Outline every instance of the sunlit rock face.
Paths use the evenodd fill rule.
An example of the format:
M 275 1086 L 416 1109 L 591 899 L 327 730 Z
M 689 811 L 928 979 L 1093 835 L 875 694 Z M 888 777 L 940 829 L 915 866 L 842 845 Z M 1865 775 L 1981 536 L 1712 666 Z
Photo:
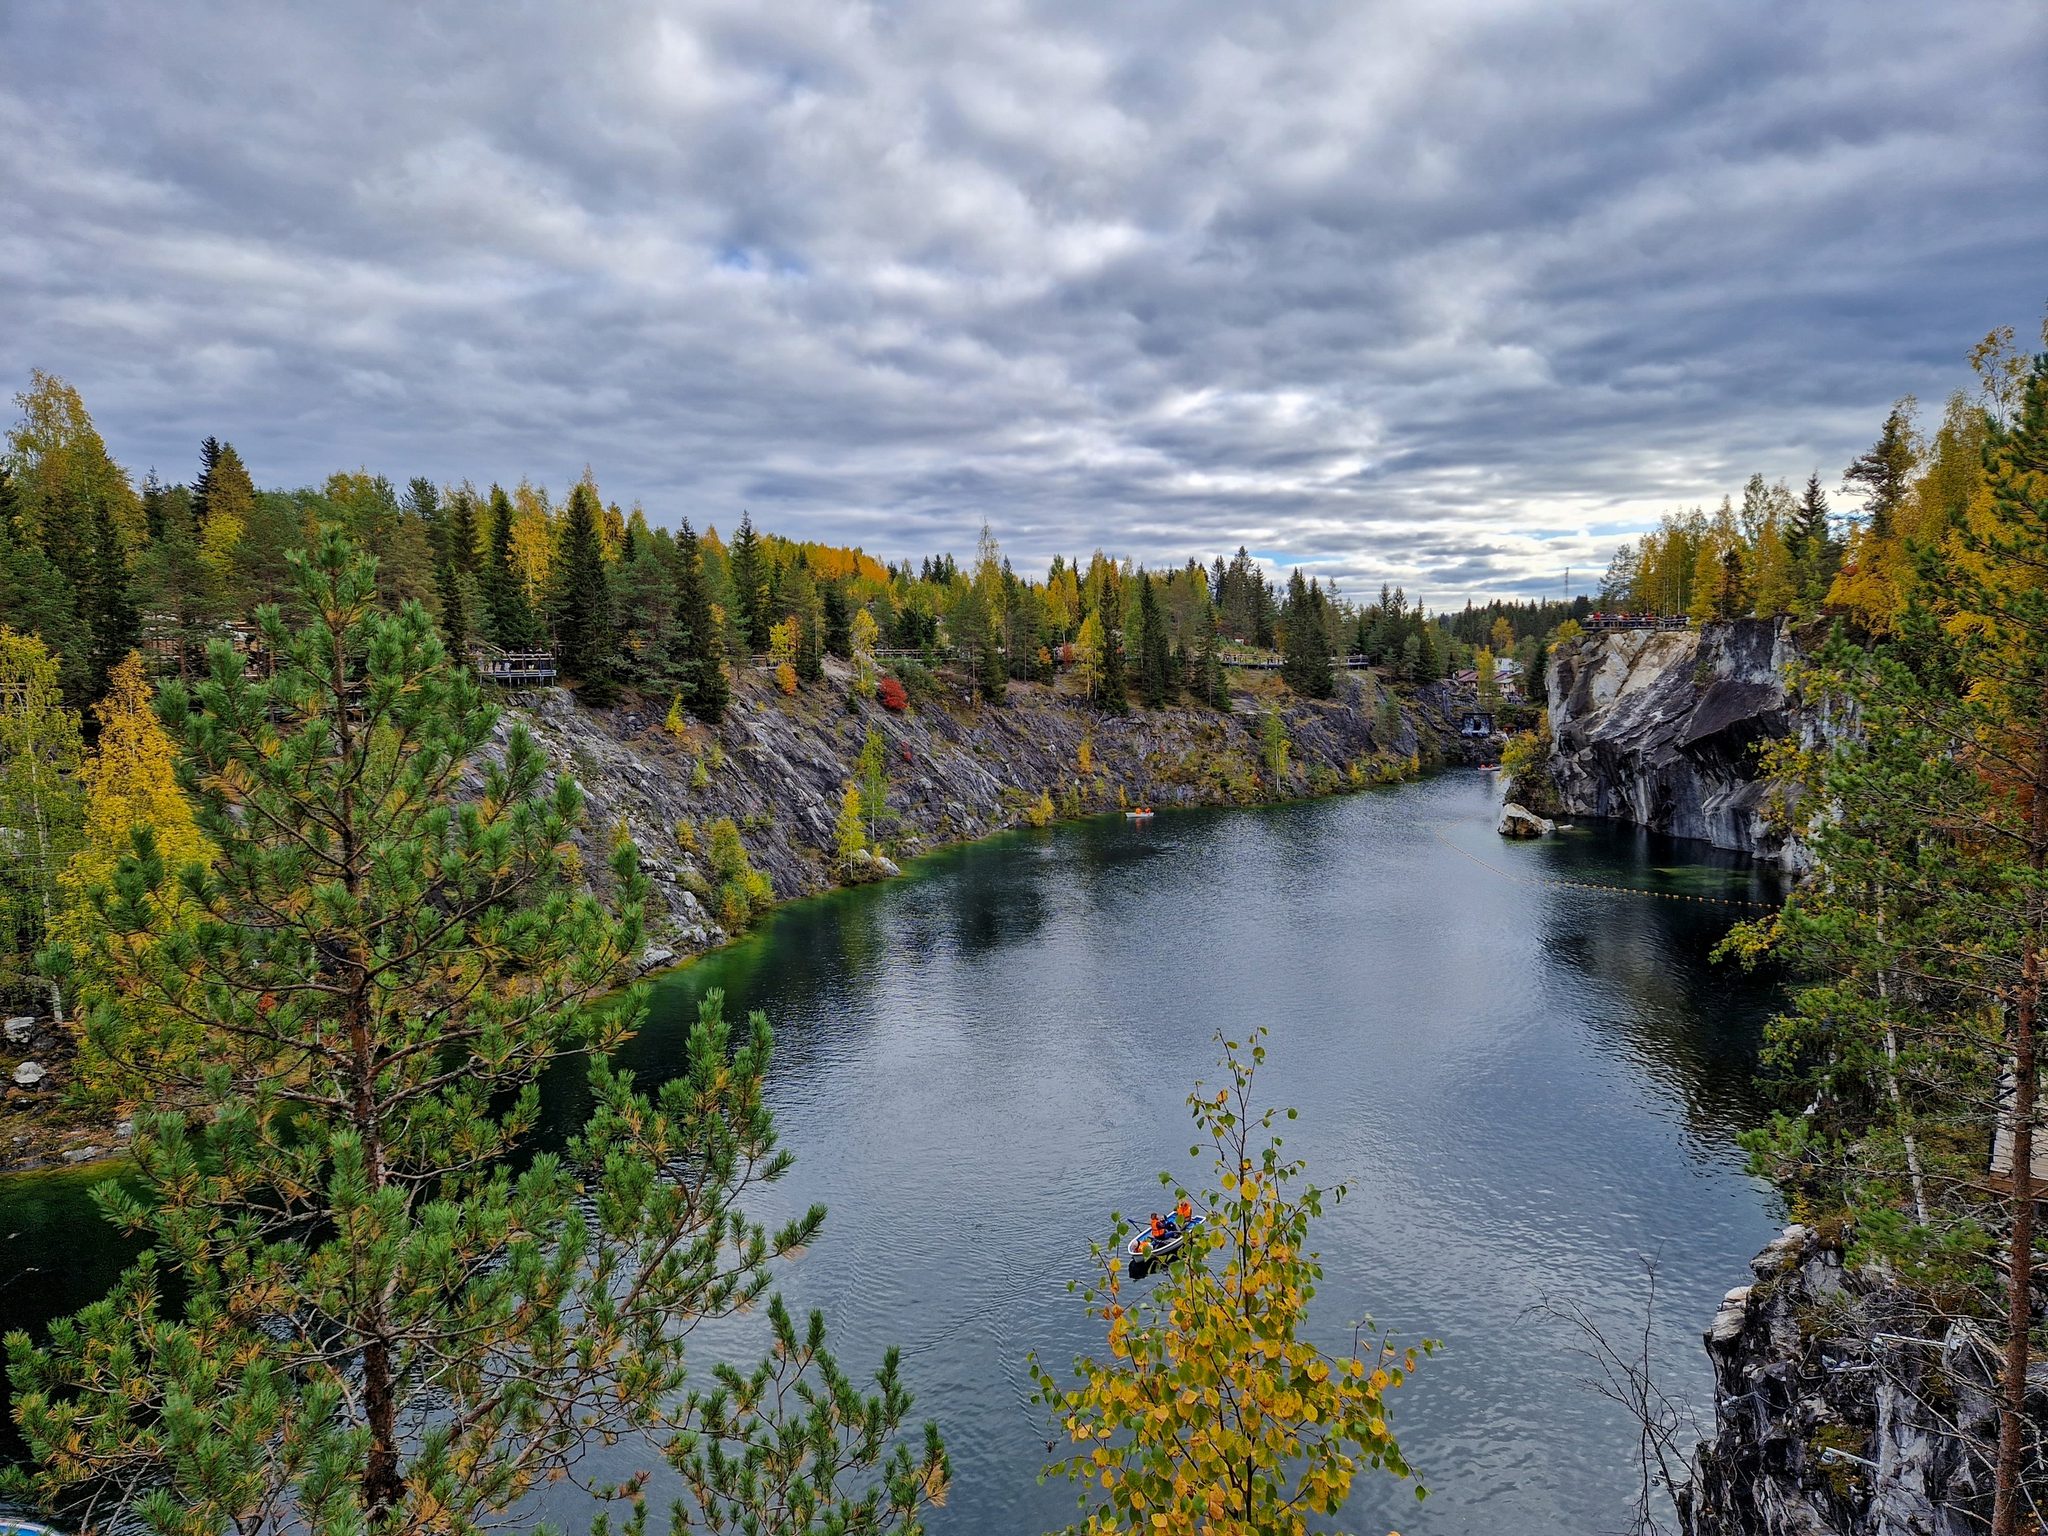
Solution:
M 1761 774 L 1760 747 L 1803 726 L 1786 690 L 1786 670 L 1801 654 L 1791 621 L 1743 620 L 1689 631 L 1627 631 L 1596 634 L 1559 645 L 1552 658 L 1550 770 L 1566 814 L 1607 816 L 1749 854 L 1796 869 L 1807 863 L 1805 849 L 1769 815 L 1771 791 Z

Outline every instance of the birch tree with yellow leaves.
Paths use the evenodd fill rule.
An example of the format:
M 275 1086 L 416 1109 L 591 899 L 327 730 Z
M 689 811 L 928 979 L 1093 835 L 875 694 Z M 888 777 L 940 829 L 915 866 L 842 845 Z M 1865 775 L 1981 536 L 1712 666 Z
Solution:
M 1332 1355 L 1308 1340 L 1308 1306 L 1324 1273 L 1308 1236 L 1325 1198 L 1342 1199 L 1344 1186 L 1325 1191 L 1306 1181 L 1303 1161 L 1284 1157 L 1274 1109 L 1254 1109 L 1254 1078 L 1265 1054 L 1262 1029 L 1248 1042 L 1224 1041 L 1224 1085 L 1198 1085 L 1187 1103 L 1208 1144 L 1190 1152 L 1213 1157 L 1216 1189 L 1177 1191 L 1202 1218 L 1150 1297 L 1135 1299 L 1120 1262 L 1129 1225 L 1119 1218 L 1114 1242 L 1096 1247 L 1097 1274 L 1083 1292 L 1090 1314 L 1106 1325 L 1108 1358 L 1076 1360 L 1077 1387 L 1064 1387 L 1033 1358 L 1038 1394 L 1073 1443 L 1073 1455 L 1048 1467 L 1086 1485 L 1075 1533 L 1200 1533 L 1204 1536 L 1302 1536 L 1316 1517 L 1337 1514 L 1362 1470 L 1412 1476 L 1389 1422 L 1388 1394 L 1406 1382 L 1434 1341 L 1401 1348 L 1366 1319 L 1353 1329 L 1351 1351 Z
M 123 858 L 136 853 L 138 836 L 172 868 L 211 865 L 214 850 L 176 781 L 177 748 L 157 718 L 140 656 L 133 652 L 111 672 L 109 695 L 93 708 L 100 727 L 97 746 L 80 768 L 85 803 L 82 841 L 58 879 L 63 899 L 51 928 L 50 939 L 79 960 L 74 975 L 81 1010 L 88 1012 L 111 997 L 110 978 L 94 960 L 105 953 L 104 922 L 93 894 L 110 888 Z M 137 1004 L 129 1008 L 129 1023 L 141 1049 L 156 1063 L 197 1049 L 196 1033 L 174 1012 Z M 81 1039 L 75 1079 L 79 1089 L 98 1098 L 134 1100 L 147 1092 L 146 1086 L 110 1061 L 88 1031 Z M 198 912 L 174 881 L 143 895 L 153 910 L 153 929 Z

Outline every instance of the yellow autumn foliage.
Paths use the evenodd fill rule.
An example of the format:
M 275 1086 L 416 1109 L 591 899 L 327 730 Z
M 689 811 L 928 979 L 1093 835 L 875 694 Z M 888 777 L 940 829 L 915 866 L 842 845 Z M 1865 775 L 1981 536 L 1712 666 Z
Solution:
M 1311 1518 L 1337 1514 L 1360 1470 L 1411 1475 L 1388 1421 L 1388 1399 L 1436 1344 L 1400 1348 L 1365 1324 L 1350 1354 L 1329 1355 L 1307 1340 L 1307 1304 L 1323 1274 L 1307 1240 L 1327 1192 L 1302 1183 L 1305 1165 L 1281 1158 L 1274 1111 L 1254 1108 L 1254 1075 L 1265 1054 L 1260 1029 L 1246 1045 L 1224 1040 L 1225 1087 L 1198 1086 L 1187 1102 L 1209 1143 L 1218 1188 L 1186 1195 L 1203 1220 L 1147 1297 L 1127 1298 L 1121 1242 L 1097 1249 L 1098 1274 L 1083 1293 L 1090 1312 L 1105 1327 L 1108 1357 L 1076 1360 L 1077 1387 L 1064 1388 L 1032 1358 L 1038 1394 L 1070 1437 L 1074 1454 L 1049 1468 L 1087 1486 L 1083 1519 L 1069 1533 L 1172 1533 L 1181 1536 L 1306 1536 Z
M 74 855 L 63 876 L 63 885 L 75 906 L 90 888 L 111 881 L 121 857 L 132 851 L 132 829 L 141 825 L 153 829 L 158 850 L 173 868 L 195 861 L 210 862 L 214 848 L 195 823 L 190 807 L 175 781 L 177 749 L 157 719 L 139 654 L 133 652 L 110 672 L 108 696 L 92 711 L 100 724 L 99 742 L 79 771 L 87 796 L 84 846 Z
M 132 653 L 111 672 L 108 696 L 93 710 L 100 725 L 99 743 L 79 770 L 86 794 L 84 840 L 60 878 L 66 901 L 52 928 L 52 940 L 70 949 L 82 1013 L 113 997 L 114 950 L 146 948 L 178 921 L 191 902 L 178 885 L 178 871 L 191 864 L 211 864 L 215 848 L 198 826 L 174 776 L 178 750 L 157 719 L 139 655 Z M 136 830 L 146 828 L 154 853 L 162 859 L 163 876 L 144 899 L 152 914 L 143 929 L 114 937 L 99 906 L 123 859 L 136 851 Z M 162 1059 L 197 1047 L 197 1026 L 166 1011 L 130 998 L 120 1001 L 129 1025 L 127 1038 L 144 1040 L 153 1056 Z M 89 1033 L 81 1039 L 75 1081 L 81 1096 L 108 1102 L 132 1099 L 139 1087 L 126 1067 L 103 1054 Z

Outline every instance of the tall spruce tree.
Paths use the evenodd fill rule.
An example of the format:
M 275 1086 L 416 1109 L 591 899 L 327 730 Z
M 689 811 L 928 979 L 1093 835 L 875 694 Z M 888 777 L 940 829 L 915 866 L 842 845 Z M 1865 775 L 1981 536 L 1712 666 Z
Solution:
M 479 538 L 476 499 L 470 488 L 466 485 L 453 490 L 449 495 L 444 515 L 438 525 L 439 552 L 460 573 L 473 576 L 479 565 Z
M 131 574 L 121 533 L 104 501 L 93 507 L 89 551 L 88 585 L 81 595 L 88 606 L 84 614 L 90 631 L 89 691 L 93 702 L 105 696 L 111 671 L 141 640 L 140 618 L 131 587 Z
M 638 689 L 664 697 L 681 689 L 684 656 L 680 653 L 672 552 L 643 527 L 627 527 L 626 554 L 617 571 L 620 621 L 626 640 L 619 653 L 630 682 Z
M 1179 690 L 1172 666 L 1164 614 L 1157 600 L 1154 581 L 1146 572 L 1138 573 L 1140 641 L 1140 685 L 1142 697 L 1147 709 L 1163 708 Z
M 142 497 L 144 528 L 147 539 L 152 542 L 163 535 L 165 510 L 169 498 L 167 489 L 152 469 L 145 479 Z
M 1325 600 L 1319 588 L 1312 589 L 1297 566 L 1290 577 L 1284 615 L 1282 679 L 1297 696 L 1323 700 L 1334 693 L 1334 677 L 1323 612 Z
M 761 1097 L 773 1037 L 762 1014 L 735 1032 L 710 994 L 689 1037 L 683 1073 L 650 1097 L 603 1058 L 637 1023 L 643 994 L 615 990 L 638 956 L 645 882 L 630 842 L 610 858 L 608 903 L 580 886 L 569 852 L 583 797 L 516 726 L 473 800 L 461 784 L 495 727 L 473 678 L 450 666 L 422 607 L 379 613 L 373 564 L 333 533 L 298 565 L 309 626 L 294 633 L 268 608 L 260 622 L 281 667 L 274 681 L 251 685 L 222 645 L 197 690 L 167 685 L 159 712 L 185 753 L 178 777 L 217 859 L 174 871 L 147 830 L 93 900 L 114 1001 L 93 1010 L 92 1042 L 176 1107 L 137 1116 L 132 1168 L 97 1191 L 108 1217 L 151 1242 L 105 1299 L 54 1325 L 44 1347 L 18 1331 L 7 1339 L 15 1412 L 31 1456 L 7 1481 L 72 1521 L 160 1531 L 291 1530 L 425 1536 L 501 1525 L 539 1487 L 575 1472 L 588 1449 L 644 1436 L 675 1465 L 706 1516 L 741 1528 L 907 1530 L 945 1483 L 945 1452 L 930 1428 L 921 1464 L 892 1442 L 909 1406 L 890 1354 L 873 1397 L 855 1393 L 823 1350 L 823 1318 L 804 1329 L 768 1297 L 773 1349 L 742 1387 L 689 1391 L 684 1350 L 697 1325 L 759 1304 L 776 1260 L 819 1231 L 820 1207 L 772 1231 L 746 1214 L 745 1196 L 789 1167 Z M 590 1055 L 590 1117 L 564 1147 L 537 1146 L 540 1074 L 574 1055 Z M 197 1061 L 164 1057 L 135 1018 L 178 1017 L 202 1041 Z
M 1123 650 L 1123 584 L 1112 562 L 1101 580 L 1097 615 L 1102 629 L 1102 657 L 1101 676 L 1097 691 L 1097 703 L 1106 713 L 1123 716 L 1129 712 L 1126 661 Z
M 721 720 L 731 697 L 725 669 L 726 651 L 724 634 L 714 612 L 704 570 L 700 540 L 686 517 L 681 522 L 674 549 L 674 584 L 680 649 L 684 655 L 684 700 L 691 712 L 706 723 L 715 724 Z
M 969 585 L 956 602 L 948 621 L 953 640 L 965 654 L 980 697 L 987 702 L 1001 704 L 1007 697 L 1008 669 L 1001 651 L 998 628 L 987 594 L 979 585 Z
M 196 531 L 203 530 L 209 512 L 216 474 L 223 446 L 216 437 L 210 435 L 202 441 L 200 452 L 201 471 L 192 484 L 192 517 Z
M 824 604 L 810 570 L 807 556 L 800 548 L 780 585 L 777 601 L 784 616 L 799 624 L 795 668 L 799 679 L 809 685 L 823 680 L 822 660 L 824 653 Z
M 820 584 L 823 619 L 823 643 L 826 653 L 841 660 L 851 660 L 851 622 L 853 609 L 841 580 L 826 580 Z
M 1862 485 L 1865 494 L 1864 511 L 1868 520 L 1866 526 L 1873 539 L 1883 540 L 1892 536 L 1896 515 L 1910 494 L 1912 475 L 1920 456 L 1913 429 L 1914 402 L 1909 396 L 1893 406 L 1882 427 L 1879 440 L 1844 471 L 1844 483 Z
M 491 642 L 508 651 L 531 651 L 541 643 L 539 628 L 522 580 L 512 561 L 514 510 L 511 498 L 495 483 L 490 490 L 490 534 L 488 551 L 479 580 L 486 633 Z
M 1198 611 L 1199 648 L 1196 660 L 1196 692 L 1202 702 L 1214 709 L 1229 712 L 1231 705 L 1222 658 L 1218 615 L 1215 606 L 1204 596 Z
M 1827 497 L 1816 471 L 1811 473 L 1793 519 L 1788 541 L 1792 553 L 1800 607 L 1803 612 L 1816 612 L 1825 600 L 1840 564 L 1841 546 L 1832 531 Z
M 769 645 L 769 631 L 778 616 L 770 607 L 772 567 L 748 513 L 744 512 L 728 552 L 728 569 L 737 611 L 734 615 L 746 646 L 755 654 L 765 653 Z
M 619 691 L 619 642 L 611 577 L 605 560 L 599 521 L 603 512 L 596 493 L 588 483 L 580 483 L 570 492 L 563 528 L 559 585 L 555 605 L 559 653 L 558 666 L 564 678 L 577 684 L 579 701 L 594 707 L 605 707 L 616 701 Z
M 460 664 L 466 661 L 470 653 L 471 633 L 471 618 L 463 576 L 451 558 L 445 554 L 436 562 L 436 583 L 440 609 L 439 623 L 449 654 Z
M 430 478 L 416 475 L 408 481 L 405 507 L 424 523 L 435 528 L 434 539 L 437 545 L 439 541 L 439 525 L 442 514 L 442 499 L 438 488 Z

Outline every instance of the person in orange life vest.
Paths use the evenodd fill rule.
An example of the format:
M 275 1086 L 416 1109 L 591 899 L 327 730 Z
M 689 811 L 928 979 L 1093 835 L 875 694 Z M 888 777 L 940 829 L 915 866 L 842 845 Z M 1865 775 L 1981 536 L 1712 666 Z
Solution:
M 1192 1205 L 1188 1198 L 1184 1196 L 1177 1202 L 1176 1211 L 1179 1227 L 1184 1230 L 1189 1225 L 1192 1215 Z
M 1155 1243 L 1163 1242 L 1167 1234 L 1166 1226 L 1157 1212 L 1151 1214 L 1150 1223 L 1151 1238 Z

